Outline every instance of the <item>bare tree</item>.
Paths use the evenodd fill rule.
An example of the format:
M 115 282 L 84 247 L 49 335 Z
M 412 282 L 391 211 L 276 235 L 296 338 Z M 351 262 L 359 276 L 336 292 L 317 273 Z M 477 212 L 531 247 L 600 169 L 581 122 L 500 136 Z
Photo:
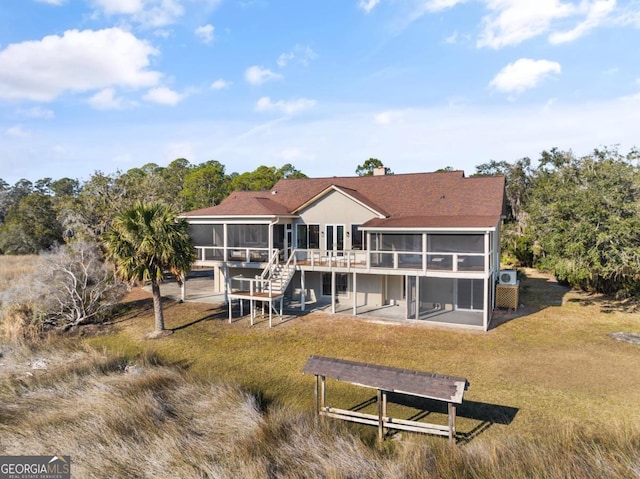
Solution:
M 105 264 L 101 253 L 96 244 L 87 242 L 74 242 L 64 246 L 56 247 L 50 252 L 43 254 L 43 267 L 23 280 L 24 284 L 16 285 L 3 293 L 0 299 L 4 305 L 24 305 L 30 308 L 33 320 L 39 323 L 43 329 L 57 328 L 66 330 L 74 326 L 103 320 L 114 305 L 121 299 L 127 288 L 125 284 L 114 277 L 113 273 Z

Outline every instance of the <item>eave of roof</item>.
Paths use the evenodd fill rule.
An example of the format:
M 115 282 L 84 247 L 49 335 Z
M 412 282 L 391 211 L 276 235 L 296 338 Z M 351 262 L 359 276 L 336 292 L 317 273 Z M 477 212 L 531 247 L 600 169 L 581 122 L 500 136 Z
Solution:
M 361 228 L 365 229 L 394 228 L 392 229 L 431 228 L 492 228 L 499 224 L 501 220 L 501 216 L 497 215 L 489 216 L 475 216 L 460 215 L 456 216 L 410 216 L 395 218 L 387 218 L 383 219 L 375 218 L 370 220 L 362 225 Z

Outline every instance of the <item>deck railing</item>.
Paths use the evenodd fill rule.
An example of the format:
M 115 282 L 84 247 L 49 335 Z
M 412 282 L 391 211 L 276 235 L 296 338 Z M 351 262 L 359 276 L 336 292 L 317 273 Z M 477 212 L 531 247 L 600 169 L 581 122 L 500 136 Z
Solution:
M 487 272 L 490 268 L 490 253 L 415 252 L 407 251 L 344 250 L 302 249 L 295 249 L 290 254 L 289 259 L 296 265 L 302 267 L 320 268 L 361 269 L 382 269 L 448 272 Z M 214 261 L 245 262 L 277 264 L 282 251 L 273 249 L 270 254 L 269 248 L 228 248 L 205 246 L 196 246 L 197 259 L 201 261 Z
M 268 262 L 270 258 L 270 252 L 269 248 L 247 247 L 231 247 L 227 248 L 214 246 L 195 246 L 197 260 L 202 261 L 218 261 L 241 262 L 252 262 L 261 263 Z

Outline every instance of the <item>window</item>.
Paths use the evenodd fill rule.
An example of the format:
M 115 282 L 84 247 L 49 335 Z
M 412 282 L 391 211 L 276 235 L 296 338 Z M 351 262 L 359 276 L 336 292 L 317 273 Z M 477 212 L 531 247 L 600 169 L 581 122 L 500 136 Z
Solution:
M 373 236 L 373 249 L 379 251 L 395 251 L 418 252 L 422 251 L 422 234 L 399 234 L 379 233 Z
M 190 224 L 189 227 L 189 235 L 192 241 L 195 246 L 214 246 L 214 236 L 215 234 L 213 225 L 204 225 Z
M 268 225 L 252 224 L 246 225 L 228 225 L 228 233 L 229 237 L 228 242 L 228 247 L 268 247 Z
M 297 240 L 296 244 L 298 249 L 320 249 L 320 226 L 316 224 L 307 225 L 305 224 L 296 224 L 296 236 Z
M 336 295 L 346 295 L 348 287 L 348 275 L 345 273 L 336 273 Z M 331 285 L 331 273 L 323 273 L 322 278 L 322 296 L 332 296 Z
M 284 247 L 285 229 L 285 225 L 281 224 L 273 225 L 273 247 L 277 249 L 283 249 Z
M 428 252 L 440 252 L 469 253 L 484 253 L 484 235 L 471 234 L 465 235 L 430 234 L 428 237 Z
M 351 249 L 356 250 L 365 250 L 367 246 L 366 243 L 366 232 L 359 230 L 360 225 L 352 224 L 351 227 Z

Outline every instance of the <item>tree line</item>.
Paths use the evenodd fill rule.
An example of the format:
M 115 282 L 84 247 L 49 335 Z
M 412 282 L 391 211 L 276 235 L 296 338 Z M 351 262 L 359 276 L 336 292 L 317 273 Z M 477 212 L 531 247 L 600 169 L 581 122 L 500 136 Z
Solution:
M 279 179 L 306 177 L 303 173 L 290 164 L 279 167 L 259 166 L 255 171 L 226 174 L 225 166 L 216 160 L 194 165 L 184 158 L 178 158 L 165 167 L 152 163 L 123 172 L 108 174 L 97 171 L 85 182 L 70 178 L 55 179 L 47 178 L 32 182 L 23 178 L 12 186 L 0 178 L 0 254 L 30 254 L 49 249 L 70 239 L 95 240 L 104 233 L 117 213 L 141 201 L 149 203 L 159 202 L 176 211 L 188 211 L 218 204 L 231 192 L 237 190 L 259 190 L 270 189 Z
M 507 212 L 502 234 L 503 261 L 517 265 L 530 266 L 553 273 L 560 281 L 587 291 L 611 294 L 626 297 L 640 293 L 640 170 L 639 166 L 640 152 L 634 148 L 624 155 L 616 147 L 596 149 L 586 156 L 578 157 L 569 151 L 562 151 L 556 148 L 542 152 L 536 164 L 529 158 L 522 158 L 512 163 L 491 161 L 476 167 L 476 175 L 503 174 L 506 178 Z

